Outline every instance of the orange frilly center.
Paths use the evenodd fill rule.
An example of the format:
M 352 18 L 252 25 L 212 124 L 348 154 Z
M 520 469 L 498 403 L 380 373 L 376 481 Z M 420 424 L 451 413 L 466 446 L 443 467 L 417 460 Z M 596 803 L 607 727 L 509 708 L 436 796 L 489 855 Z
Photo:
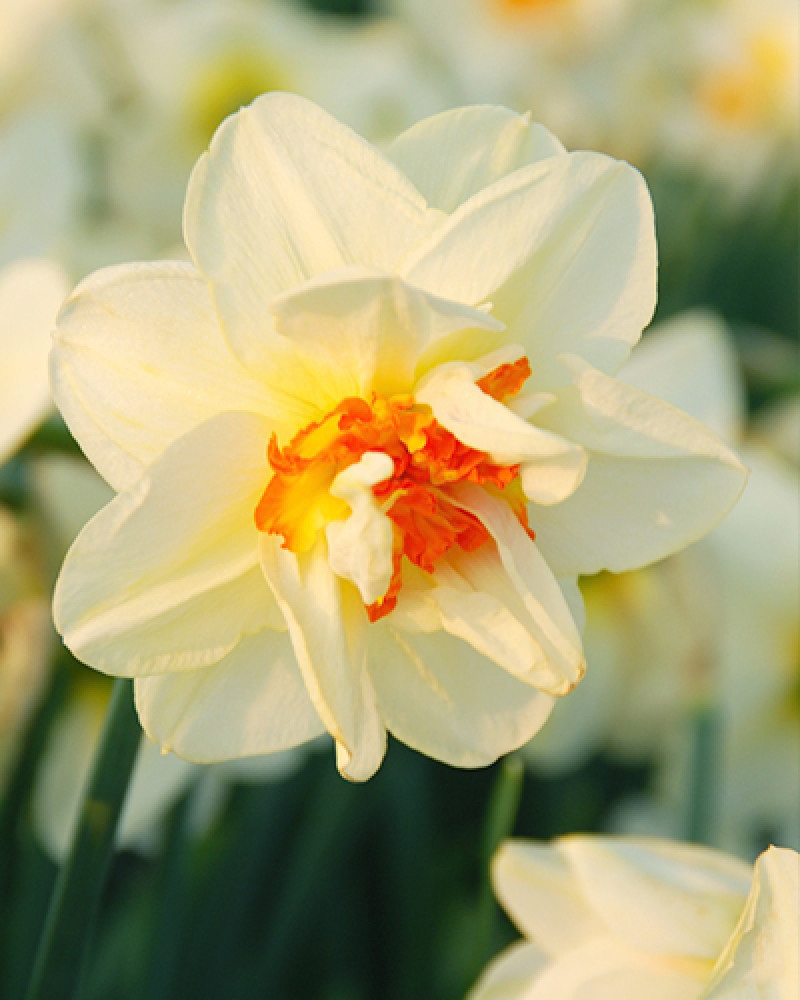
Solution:
M 454 503 L 447 488 L 464 481 L 478 484 L 492 491 L 502 491 L 524 528 L 533 536 L 528 524 L 518 465 L 505 466 L 492 462 L 485 452 L 468 447 L 438 423 L 427 405 L 416 403 L 412 395 L 398 395 L 387 398 L 373 393 L 368 401 L 359 397 L 344 398 L 329 414 L 299 431 L 283 449 L 273 434 L 266 453 L 273 473 L 254 512 L 257 529 L 283 537 L 283 547 L 297 554 L 309 551 L 329 521 L 346 518 L 352 513 L 347 502 L 329 493 L 335 476 L 370 452 L 381 452 L 392 458 L 393 474 L 372 487 L 374 497 L 393 524 L 393 574 L 386 594 L 366 609 L 372 622 L 394 609 L 402 582 L 403 556 L 426 573 L 432 573 L 437 560 L 455 546 L 470 553 L 489 540 L 489 533 L 477 518 Z M 516 394 L 532 372 L 526 357 L 515 362 L 501 365 L 475 383 L 498 402 Z

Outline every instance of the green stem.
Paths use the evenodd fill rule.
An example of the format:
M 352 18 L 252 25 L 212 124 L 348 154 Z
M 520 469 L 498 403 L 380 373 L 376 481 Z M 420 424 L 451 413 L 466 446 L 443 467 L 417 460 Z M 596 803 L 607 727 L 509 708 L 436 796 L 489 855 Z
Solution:
M 687 826 L 687 839 L 694 842 L 708 844 L 713 843 L 715 775 L 718 746 L 718 719 L 713 707 L 705 702 L 695 706 L 692 722 L 692 737 Z
M 58 877 L 40 942 L 26 1000 L 71 1000 L 77 989 L 95 918 L 114 848 L 114 836 L 140 742 L 141 732 L 133 705 L 131 680 L 116 679 L 105 722 L 96 751 L 94 764 L 80 818 L 69 856 Z
M 492 857 L 502 841 L 511 834 L 516 818 L 523 787 L 524 767 L 519 757 L 510 756 L 504 759 L 500 765 L 498 775 L 490 794 L 484 831 L 481 855 L 482 870 L 472 954 L 473 960 L 470 982 L 477 976 L 493 953 L 493 942 L 495 931 L 495 919 L 497 910 L 490 878 L 490 865 Z
M 347 835 L 358 793 L 358 786 L 343 781 L 339 775 L 326 768 L 321 774 L 319 783 L 313 791 L 303 824 L 298 831 L 285 864 L 285 880 L 272 902 L 272 924 L 261 955 L 255 982 L 269 984 L 275 995 L 279 995 L 290 945 L 295 940 L 308 912 L 307 908 L 328 866 L 337 863 L 337 852 L 343 838 Z
M 148 985 L 144 995 L 150 1000 L 167 1000 L 175 995 L 175 985 L 178 975 L 179 963 L 186 913 L 189 877 L 187 833 L 190 793 L 186 793 L 173 809 L 168 828 L 156 896 L 156 908 L 152 924 L 153 929 L 150 956 L 151 960 Z

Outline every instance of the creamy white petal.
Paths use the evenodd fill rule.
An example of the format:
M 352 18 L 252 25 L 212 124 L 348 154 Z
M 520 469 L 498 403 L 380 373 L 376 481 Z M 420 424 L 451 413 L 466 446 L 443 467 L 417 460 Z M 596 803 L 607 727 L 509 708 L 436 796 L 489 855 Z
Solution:
M 485 105 L 447 110 L 417 123 L 393 140 L 386 153 L 412 181 L 433 207 L 450 214 L 464 201 L 495 181 L 521 167 L 551 156 L 564 154 L 564 147 L 545 127 L 530 122 L 530 114 L 521 115 L 502 107 Z
M 397 739 L 435 759 L 460 767 L 477 767 L 486 765 L 528 741 L 543 725 L 552 707 L 554 699 L 518 680 L 486 659 L 467 644 L 442 632 L 426 634 L 401 631 L 392 628 L 390 617 L 370 627 L 369 669 L 385 725 Z
M 467 1000 L 525 1000 L 533 984 L 539 975 L 549 964 L 548 959 L 536 945 L 526 941 L 520 941 L 514 943 L 496 956 L 482 974 L 479 980 L 468 994 Z
M 531 987 L 518 1000 L 645 1000 L 696 1000 L 704 972 L 693 964 L 668 963 L 629 948 L 614 938 L 599 938 L 574 951 L 558 956 L 535 980 Z
M 673 407 L 609 377 L 574 358 L 563 359 L 575 378 L 573 386 L 560 390 L 558 402 L 542 410 L 537 420 L 549 429 L 584 446 L 590 454 L 584 481 L 564 503 L 531 509 L 531 522 L 543 555 L 558 576 L 588 574 L 607 569 L 617 572 L 638 568 L 680 549 L 709 531 L 733 505 L 745 484 L 746 472 L 736 456 L 706 427 Z
M 546 504 L 560 502 L 572 493 L 583 478 L 588 456 L 583 448 L 549 431 L 537 428 L 483 391 L 475 383 L 475 364 L 452 362 L 437 366 L 420 381 L 415 393 L 416 400 L 429 404 L 437 421 L 467 446 L 487 452 L 492 461 L 504 465 L 520 464 L 523 489 L 530 500 Z
M 449 219 L 407 256 L 398 269 L 410 281 L 438 295 L 475 305 L 491 300 L 493 314 L 507 325 L 507 340 L 524 345 L 533 369 L 531 389 L 550 389 L 566 380 L 556 358 L 559 352 L 573 351 L 605 371 L 614 372 L 624 360 L 650 318 L 655 304 L 656 253 L 651 200 L 643 179 L 632 167 L 599 154 L 576 153 L 563 156 L 554 156 L 509 175 L 462 204 Z
M 429 599 L 435 603 L 442 626 L 446 631 L 470 644 L 479 652 L 520 679 L 529 683 L 536 678 L 537 663 L 544 657 L 541 648 L 527 629 L 515 616 L 501 596 L 476 589 L 454 570 L 441 563 L 437 568 L 436 579 L 452 582 L 451 586 L 439 585 L 430 592 Z M 500 561 L 496 556 L 497 568 L 502 572 Z M 488 559 L 483 554 L 482 563 Z
M 432 296 L 403 282 L 399 277 L 354 266 L 317 277 L 274 299 L 270 306 L 279 335 L 273 364 L 262 373 L 274 396 L 310 400 L 325 414 L 347 396 L 368 397 L 371 391 L 386 395 L 411 391 L 419 356 L 444 342 L 451 346 L 454 339 L 496 337 L 503 325 L 480 310 Z
M 99 472 L 118 490 L 131 485 L 146 467 L 176 438 L 216 413 L 229 410 L 249 410 L 266 415 L 279 430 L 283 413 L 271 398 L 267 388 L 244 369 L 231 352 L 220 329 L 206 282 L 191 264 L 176 262 L 115 266 L 96 272 L 78 285 L 60 312 L 50 364 L 54 397 L 74 436 Z
M 230 341 L 241 358 L 262 365 L 270 363 L 263 350 L 271 337 L 270 300 L 313 275 L 354 263 L 391 270 L 400 256 L 429 230 L 439 215 L 428 210 L 424 199 L 400 171 L 372 146 L 305 99 L 286 94 L 270 92 L 220 125 L 208 152 L 198 162 L 190 179 L 184 213 L 184 232 L 188 248 L 199 269 L 212 281 L 214 298 Z
M 0 463 L 4 462 L 35 428 L 52 407 L 47 365 L 50 337 L 58 309 L 68 290 L 66 276 L 56 263 L 46 259 L 27 259 L 17 261 L 0 270 L 0 356 L 2 360 L 2 373 L 0 377 Z
M 153 740 L 187 760 L 205 763 L 280 751 L 299 745 L 323 733 L 325 729 L 309 697 L 295 659 L 288 633 L 262 629 L 257 635 L 244 637 L 231 652 L 213 665 L 194 670 L 137 679 L 135 683 L 136 706 L 142 726 Z
M 258 536 L 253 515 L 268 473 L 265 451 L 269 424 L 253 414 L 226 413 L 213 418 L 174 442 L 134 486 L 118 496 L 86 525 L 67 555 L 54 594 L 54 620 L 68 647 L 82 660 L 103 671 L 127 677 L 187 669 L 219 661 L 244 635 L 268 627 L 282 627 L 282 620 L 258 567 Z
M 579 681 L 585 670 L 581 639 L 561 588 L 534 542 L 527 535 L 507 503 L 491 496 L 485 490 L 464 482 L 451 489 L 455 502 L 480 520 L 493 538 L 499 558 L 494 557 L 487 545 L 472 553 L 453 556 L 453 565 L 476 590 L 492 594 L 513 611 L 517 620 L 524 624 L 533 641 L 531 651 L 536 654 L 525 675 L 528 682 L 553 695 L 564 695 Z
M 573 870 L 584 897 L 616 937 L 645 952 L 714 960 L 726 942 L 741 910 L 751 879 L 751 868 L 742 861 L 701 846 L 640 838 L 574 836 L 562 838 L 558 847 Z
M 329 493 L 344 500 L 351 506 L 351 515 L 344 520 L 330 522 L 326 529 L 329 565 L 333 572 L 356 586 L 365 605 L 370 605 L 385 595 L 390 585 L 393 569 L 393 544 L 394 532 L 392 523 L 379 507 L 372 492 L 372 486 L 391 477 L 395 465 L 389 456 L 381 452 L 366 452 L 361 459 L 337 475 L 332 482 Z
M 672 404 L 701 422 L 728 443 L 734 443 L 739 439 L 746 411 L 745 389 L 734 342 L 722 319 L 713 313 L 702 310 L 692 310 L 675 316 L 650 328 L 617 376 L 624 383 Z
M 741 1000 L 752 997 L 761 1000 L 796 1000 L 800 982 L 800 855 L 791 849 L 771 847 L 757 859 L 751 891 L 736 927 L 720 957 L 710 981 L 700 1000 Z
M 575 623 L 579 633 L 583 634 L 586 624 L 586 610 L 583 596 L 576 578 L 562 577 L 558 577 L 557 581 L 563 594 L 573 620 Z
M 491 877 L 496 896 L 521 933 L 535 943 L 547 954 L 552 956 L 575 949 L 606 933 L 605 925 L 588 904 L 574 873 L 558 848 L 558 841 L 551 845 L 511 839 L 502 844 L 492 859 Z
M 366 631 L 369 625 L 363 605 L 355 588 L 341 581 L 331 572 L 325 539 L 320 539 L 311 551 L 298 556 L 282 547 L 277 536 L 264 534 L 261 538 L 260 551 L 262 569 L 285 618 L 299 667 L 310 697 L 324 725 L 336 741 L 337 765 L 344 776 L 357 781 L 366 780 L 377 770 L 385 753 L 386 731 L 378 712 L 373 688 L 366 666 Z

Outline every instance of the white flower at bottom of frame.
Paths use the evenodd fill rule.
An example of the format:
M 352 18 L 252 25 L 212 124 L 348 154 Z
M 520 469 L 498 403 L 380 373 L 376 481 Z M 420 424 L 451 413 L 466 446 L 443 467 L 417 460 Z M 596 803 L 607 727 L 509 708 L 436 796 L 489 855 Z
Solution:
M 792 849 L 771 847 L 759 857 L 754 868 L 739 859 L 705 847 L 656 839 L 582 835 L 571 835 L 547 844 L 511 840 L 502 845 L 492 862 L 492 875 L 497 897 L 526 940 L 511 946 L 491 963 L 469 995 L 469 1000 L 637 1000 L 741 1000 L 753 997 L 775 1000 L 796 1000 L 799 983 L 797 940 L 800 932 L 800 856 Z
M 51 360 L 53 394 L 76 439 L 119 495 L 87 525 L 66 557 L 55 595 L 55 621 L 77 657 L 106 673 L 136 677 L 136 703 L 145 730 L 163 746 L 200 763 L 265 753 L 300 744 L 326 730 L 335 738 L 339 768 L 349 779 L 364 780 L 381 764 L 388 730 L 408 745 L 456 766 L 481 766 L 527 741 L 584 672 L 577 574 L 632 568 L 661 557 L 706 532 L 735 501 L 746 475 L 740 463 L 711 432 L 676 409 L 612 379 L 651 315 L 655 298 L 655 248 L 649 194 L 636 170 L 598 154 L 568 154 L 547 131 L 502 108 L 466 108 L 420 122 L 382 154 L 305 100 L 271 93 L 225 122 L 191 177 L 183 224 L 193 263 L 137 264 L 100 271 L 80 284 L 61 312 Z

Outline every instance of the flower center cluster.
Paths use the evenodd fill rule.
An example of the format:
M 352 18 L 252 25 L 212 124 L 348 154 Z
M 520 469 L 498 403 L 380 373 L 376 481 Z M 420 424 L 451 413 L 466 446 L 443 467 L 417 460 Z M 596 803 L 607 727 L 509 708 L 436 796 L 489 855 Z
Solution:
M 369 400 L 357 397 L 344 398 L 329 414 L 298 432 L 283 449 L 274 434 L 268 446 L 268 463 L 274 472 L 254 512 L 258 530 L 283 536 L 283 547 L 297 554 L 310 550 L 327 523 L 350 516 L 350 505 L 330 492 L 335 477 L 369 452 L 380 452 L 392 459 L 393 471 L 387 478 L 371 487 L 373 497 L 393 525 L 393 573 L 386 595 L 366 608 L 372 622 L 394 609 L 402 581 L 402 557 L 430 574 L 437 560 L 454 546 L 472 552 L 489 539 L 489 533 L 477 518 L 457 506 L 447 492 L 452 485 L 465 480 L 504 493 L 523 526 L 529 531 L 518 466 L 494 464 L 485 452 L 466 446 L 436 421 L 429 406 L 416 403 L 412 395 L 400 395 L 387 398 L 373 393 Z M 503 364 L 475 383 L 499 402 L 518 392 L 531 370 L 524 357 L 515 363 Z

